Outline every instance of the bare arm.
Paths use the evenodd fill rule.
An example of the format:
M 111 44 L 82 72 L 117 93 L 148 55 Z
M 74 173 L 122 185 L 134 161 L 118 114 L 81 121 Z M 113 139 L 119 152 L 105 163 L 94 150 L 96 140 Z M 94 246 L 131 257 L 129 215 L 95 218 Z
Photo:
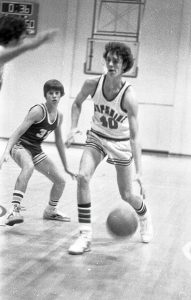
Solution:
M 97 85 L 97 79 L 93 80 L 86 80 L 83 85 L 74 102 L 72 106 L 71 119 L 71 129 L 73 129 L 77 127 L 80 115 L 83 102 L 87 99 L 88 96 L 93 94 Z
M 12 148 L 17 142 L 19 139 L 33 123 L 34 123 L 41 120 L 42 118 L 42 109 L 39 107 L 34 107 L 27 115 L 23 121 L 20 125 L 13 133 L 10 137 L 7 144 L 4 152 L 1 159 L 0 160 L 0 169 L 3 163 L 3 162 L 7 161 L 10 154 L 10 152 Z
M 142 167 L 141 154 L 142 154 L 138 131 L 138 104 L 133 90 L 131 86 L 126 92 L 124 100 L 124 108 L 127 110 L 130 130 L 130 140 L 132 152 L 134 158 L 136 173 L 136 179 L 140 185 L 142 190 L 142 194 L 144 191 L 142 185 L 142 178 L 141 180 L 142 172 Z
M 67 173 L 74 179 L 77 176 L 74 173 L 69 171 L 67 162 L 65 149 L 65 145 L 63 141 L 61 127 L 63 120 L 63 116 L 61 113 L 59 117 L 60 118 L 58 127 L 56 128 L 54 132 L 55 136 L 55 141 L 57 149 L 61 159 L 63 165 L 66 172 Z
M 130 141 L 133 155 L 135 163 L 136 173 L 142 175 L 141 155 L 141 148 L 139 140 L 138 131 L 138 105 L 133 89 L 130 87 L 126 92 L 125 99 L 125 103 L 124 101 L 125 107 L 128 113 L 128 117 L 130 130 Z
M 3 48 L 0 52 L 0 63 L 3 64 L 4 64 L 15 58 L 21 54 L 29 50 L 32 50 L 38 47 L 46 42 L 53 40 L 53 39 L 56 35 L 58 31 L 56 29 L 52 29 L 38 34 L 35 38 L 27 38 L 20 44 L 14 47 L 7 47 Z
M 70 144 L 74 141 L 74 134 L 79 131 L 77 131 L 77 127 L 79 119 L 81 112 L 83 102 L 87 99 L 88 96 L 93 95 L 97 85 L 98 79 L 95 79 L 91 80 L 86 80 L 83 85 L 75 100 L 72 105 L 71 114 L 71 129 L 68 138 L 66 142 L 66 144 L 69 148 Z

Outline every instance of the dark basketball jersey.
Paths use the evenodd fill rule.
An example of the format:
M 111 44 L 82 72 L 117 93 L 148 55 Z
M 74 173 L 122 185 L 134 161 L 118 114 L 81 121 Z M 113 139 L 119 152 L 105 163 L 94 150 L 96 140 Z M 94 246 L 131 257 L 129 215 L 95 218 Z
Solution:
M 27 144 L 28 145 L 40 145 L 43 141 L 43 140 L 47 138 L 47 137 L 51 132 L 55 130 L 58 125 L 58 115 L 57 113 L 56 119 L 52 122 L 50 121 L 49 116 L 46 105 L 44 104 L 36 104 L 43 108 L 44 115 L 41 121 L 38 122 L 31 125 L 25 133 L 20 137 L 20 141 Z M 34 107 L 33 105 L 30 110 Z

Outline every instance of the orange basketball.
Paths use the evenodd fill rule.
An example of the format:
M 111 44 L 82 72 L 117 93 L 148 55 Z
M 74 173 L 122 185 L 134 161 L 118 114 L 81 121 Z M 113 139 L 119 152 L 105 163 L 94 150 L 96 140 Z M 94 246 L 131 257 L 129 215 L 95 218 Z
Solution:
M 124 206 L 116 208 L 110 212 L 107 218 L 106 225 L 109 232 L 111 234 L 116 237 L 129 237 L 133 235 L 136 232 L 138 225 L 137 217 L 134 210 L 133 209 L 129 204 L 124 205 Z

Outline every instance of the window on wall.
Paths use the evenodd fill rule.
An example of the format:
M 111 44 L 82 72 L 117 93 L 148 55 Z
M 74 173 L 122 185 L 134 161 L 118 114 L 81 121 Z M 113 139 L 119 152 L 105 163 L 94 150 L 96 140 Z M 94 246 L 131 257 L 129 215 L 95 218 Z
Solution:
M 113 41 L 117 41 L 125 43 L 131 48 L 133 54 L 134 60 L 134 65 L 132 69 L 128 72 L 124 74 L 124 76 L 131 77 L 137 77 L 138 73 L 138 59 L 140 40 L 140 31 L 142 18 L 143 18 L 146 0 L 94 0 L 93 22 L 92 27 L 92 32 L 91 37 L 87 39 L 86 60 L 84 66 L 84 72 L 87 74 L 99 74 L 103 73 L 104 69 L 104 60 L 102 59 L 102 55 L 104 51 L 104 45 L 108 42 Z

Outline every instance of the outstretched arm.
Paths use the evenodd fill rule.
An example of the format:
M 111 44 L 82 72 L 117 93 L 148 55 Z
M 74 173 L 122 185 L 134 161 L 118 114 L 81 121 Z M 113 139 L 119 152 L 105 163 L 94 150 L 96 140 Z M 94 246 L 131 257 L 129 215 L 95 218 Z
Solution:
M 44 32 L 39 33 L 36 37 L 32 38 L 26 38 L 22 43 L 17 45 L 13 47 L 6 47 L 1 49 L 0 54 L 0 64 L 4 64 L 15 58 L 25 52 L 29 50 L 32 50 L 40 46 L 45 43 L 53 40 L 56 35 L 58 31 L 57 29 L 52 29 Z

